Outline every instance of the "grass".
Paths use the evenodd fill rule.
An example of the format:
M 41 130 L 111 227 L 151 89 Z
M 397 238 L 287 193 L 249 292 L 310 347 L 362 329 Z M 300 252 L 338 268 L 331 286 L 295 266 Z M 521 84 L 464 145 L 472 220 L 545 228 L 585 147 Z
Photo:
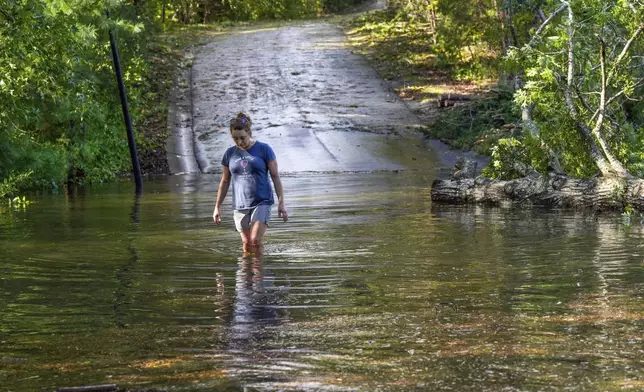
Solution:
M 429 137 L 439 139 L 455 148 L 475 151 L 489 156 L 491 147 L 498 138 L 514 136 L 519 129 L 516 125 L 517 117 L 513 110 L 511 91 L 496 86 L 497 76 L 495 67 L 496 61 L 492 53 L 477 57 L 465 56 L 462 63 L 445 64 L 433 46 L 432 31 L 429 24 L 392 19 L 386 11 L 374 11 L 349 19 L 342 19 L 339 23 L 344 28 L 354 51 L 363 55 L 383 79 L 387 80 L 396 92 L 424 122 L 423 130 Z M 453 102 L 454 106 L 439 108 L 437 104 L 439 99 L 450 94 L 466 97 L 467 101 Z M 462 48 L 463 53 L 471 53 L 471 48 Z

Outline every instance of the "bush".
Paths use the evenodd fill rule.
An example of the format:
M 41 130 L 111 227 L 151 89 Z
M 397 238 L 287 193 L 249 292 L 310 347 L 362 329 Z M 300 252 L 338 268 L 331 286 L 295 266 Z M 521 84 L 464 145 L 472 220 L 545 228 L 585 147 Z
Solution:
M 492 146 L 501 138 L 513 137 L 521 135 L 520 128 L 516 126 L 517 116 L 513 108 L 513 97 L 511 91 L 504 89 L 496 89 L 488 96 L 466 104 L 444 109 L 440 112 L 435 121 L 424 128 L 424 132 L 430 137 L 438 139 L 455 148 L 463 150 L 471 150 L 484 155 L 490 155 Z
M 544 174 L 547 170 L 548 160 L 548 156 L 540 146 L 540 142 L 530 136 L 526 136 L 523 141 L 513 138 L 507 138 L 499 139 L 495 145 L 491 148 L 491 157 L 490 166 L 484 169 L 482 174 L 486 177 L 505 180 L 509 180 L 519 178 L 525 176 L 527 171 L 533 169 Z

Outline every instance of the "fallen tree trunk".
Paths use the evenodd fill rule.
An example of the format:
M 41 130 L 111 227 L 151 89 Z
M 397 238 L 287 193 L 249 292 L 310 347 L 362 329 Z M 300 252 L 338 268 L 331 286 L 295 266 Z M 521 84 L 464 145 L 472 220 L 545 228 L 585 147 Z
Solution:
M 449 93 L 447 94 L 441 94 L 437 97 L 436 102 L 438 108 L 444 108 L 454 106 L 457 101 L 469 101 L 473 99 L 470 95 L 460 94 Z
M 119 389 L 116 384 L 104 384 L 102 385 L 83 386 L 77 387 L 68 387 L 58 388 L 55 392 L 115 392 Z
M 628 206 L 634 210 L 644 211 L 644 180 L 620 177 L 599 177 L 587 179 L 578 179 L 559 174 L 542 175 L 534 173 L 519 179 L 506 181 L 500 180 L 493 180 L 480 177 L 476 178 L 454 179 L 444 180 L 438 179 L 433 182 L 431 192 L 431 197 L 433 201 L 455 204 L 472 204 L 476 203 L 496 205 L 504 205 L 523 204 L 556 207 L 568 207 L 598 210 L 623 210 Z

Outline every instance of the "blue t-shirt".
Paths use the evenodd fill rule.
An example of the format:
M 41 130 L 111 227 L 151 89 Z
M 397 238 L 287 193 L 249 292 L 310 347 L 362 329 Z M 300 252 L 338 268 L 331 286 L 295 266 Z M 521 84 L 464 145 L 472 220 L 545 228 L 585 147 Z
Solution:
M 239 210 L 252 208 L 258 205 L 266 204 L 270 205 L 274 204 L 273 191 L 268 176 L 268 168 L 267 163 L 276 159 L 275 153 L 268 144 L 256 141 L 252 147 L 244 151 L 236 146 L 229 147 L 222 158 L 222 165 L 228 167 L 231 173 L 232 179 L 232 192 L 233 196 L 232 203 L 234 210 Z

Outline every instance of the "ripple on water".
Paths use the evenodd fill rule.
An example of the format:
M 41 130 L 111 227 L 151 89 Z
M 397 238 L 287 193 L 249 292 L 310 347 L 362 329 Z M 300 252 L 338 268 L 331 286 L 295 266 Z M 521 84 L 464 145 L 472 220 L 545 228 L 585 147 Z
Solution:
M 644 287 L 643 228 L 608 217 L 599 218 L 563 211 L 482 208 L 432 205 L 428 193 L 428 180 L 423 173 L 408 172 L 393 176 L 385 173 L 285 176 L 291 222 L 272 222 L 263 259 L 239 258 L 240 242 L 229 218 L 218 228 L 210 223 L 217 179 L 211 176 L 185 178 L 188 193 L 180 185 L 181 177 L 145 184 L 148 191 L 136 208 L 130 193 L 107 188 L 71 201 L 56 197 L 35 202 L 38 220 L 28 217 L 0 220 L 0 383 L 12 390 L 35 390 L 51 386 L 86 385 L 112 381 L 125 385 L 174 386 L 179 390 L 210 390 L 223 387 L 263 390 L 530 390 L 575 388 L 600 391 L 641 387 L 642 325 Z

